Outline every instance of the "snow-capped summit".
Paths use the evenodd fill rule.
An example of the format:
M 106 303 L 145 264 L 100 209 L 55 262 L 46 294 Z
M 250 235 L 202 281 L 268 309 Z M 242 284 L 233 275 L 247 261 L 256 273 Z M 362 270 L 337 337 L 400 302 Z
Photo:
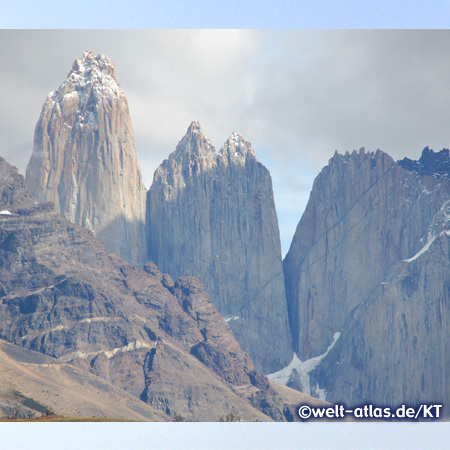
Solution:
M 246 141 L 242 135 L 234 131 L 222 147 L 219 153 L 224 163 L 235 164 L 245 166 L 248 155 L 251 158 L 256 160 L 256 156 L 253 148 L 250 142 Z
M 133 132 L 127 100 L 119 85 L 114 64 L 109 58 L 103 55 L 95 55 L 93 51 L 85 51 L 81 58 L 75 60 L 66 80 L 48 96 L 36 126 L 33 153 L 27 168 L 26 180 L 28 189 L 41 201 L 53 201 L 57 210 L 72 222 L 90 229 L 105 245 L 108 250 L 135 264 L 143 264 L 145 249 L 145 190 L 137 163 Z
M 59 102 L 63 101 L 72 105 L 76 105 L 78 109 L 82 111 L 89 103 L 93 96 L 97 101 L 106 100 L 110 102 L 117 101 L 123 101 L 124 94 L 120 87 L 117 77 L 115 66 L 111 59 L 103 55 L 99 54 L 95 56 L 93 51 L 85 51 L 82 57 L 74 61 L 72 68 L 66 79 L 57 90 L 50 93 L 48 98 L 55 102 Z
M 105 74 L 109 75 L 114 78 L 117 83 L 118 83 L 115 66 L 111 59 L 104 55 L 100 54 L 95 56 L 94 52 L 91 50 L 84 52 L 81 58 L 75 60 L 73 64 L 72 69 L 69 73 L 68 78 L 75 73 L 85 73 L 87 74 L 95 72 L 101 72 Z

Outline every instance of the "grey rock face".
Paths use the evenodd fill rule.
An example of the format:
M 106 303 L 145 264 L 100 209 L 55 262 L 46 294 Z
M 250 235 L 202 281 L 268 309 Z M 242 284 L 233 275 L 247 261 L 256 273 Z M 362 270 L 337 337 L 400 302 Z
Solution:
M 442 415 L 450 417 L 450 390 L 447 380 L 450 373 L 450 357 L 448 347 L 450 323 L 449 306 L 450 265 L 449 260 L 450 243 L 449 236 L 445 233 L 434 240 L 429 249 L 414 261 L 394 263 L 386 272 L 384 281 L 350 314 L 345 323 L 341 337 L 314 374 L 312 383 L 318 383 L 327 393 L 327 400 L 334 402 L 343 401 L 350 405 L 369 403 L 389 406 L 431 404 L 443 405 Z
M 55 203 L 55 209 L 72 222 L 90 229 L 105 245 L 108 250 L 135 264 L 142 265 L 145 261 L 145 188 L 142 182 L 134 145 L 134 136 L 125 95 L 120 88 L 113 62 L 105 56 L 85 52 L 81 59 L 76 60 L 67 78 L 58 89 L 48 95 L 35 129 L 33 153 L 27 168 L 26 183 L 32 194 L 42 202 L 51 201 Z
M 277 370 L 290 361 L 292 355 L 285 297 L 278 226 L 274 204 L 270 174 L 266 168 L 257 161 L 251 145 L 240 135 L 234 132 L 218 153 L 202 133 L 198 122 L 193 122 L 173 153 L 156 170 L 153 183 L 148 193 L 147 208 L 147 235 L 149 250 L 149 259 L 155 261 L 160 268 L 175 278 L 186 275 L 199 276 L 213 302 L 230 326 L 243 349 L 251 355 L 256 367 L 268 373 Z
M 337 331 L 343 333 L 311 377 L 312 383 L 327 391 L 327 400 L 344 402 L 355 405 L 364 402 L 393 405 L 403 402 L 449 401 L 450 391 L 443 381 L 450 367 L 445 349 L 449 336 L 446 316 L 448 312 L 448 287 L 450 278 L 447 232 L 450 228 L 450 180 L 445 174 L 449 161 L 448 150 L 445 155 L 426 149 L 418 162 L 404 161 L 396 163 L 384 152 L 368 153 L 363 152 L 334 156 L 316 179 L 307 208 L 299 224 L 289 252 L 284 261 L 288 303 L 300 360 L 307 359 L 324 353 Z

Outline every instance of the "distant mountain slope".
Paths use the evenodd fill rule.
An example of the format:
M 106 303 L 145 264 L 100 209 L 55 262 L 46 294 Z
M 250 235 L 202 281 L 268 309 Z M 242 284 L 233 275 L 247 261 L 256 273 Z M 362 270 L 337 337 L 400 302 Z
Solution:
M 24 396 L 50 408 L 58 414 L 73 417 L 104 417 L 133 420 L 168 421 L 169 417 L 115 386 L 98 377 L 90 374 L 69 364 L 64 364 L 53 358 L 8 343 L 0 340 L 0 408 L 7 409 L 16 405 L 20 405 L 20 397 L 13 395 L 18 391 Z M 39 411 L 34 411 L 36 418 L 40 416 Z

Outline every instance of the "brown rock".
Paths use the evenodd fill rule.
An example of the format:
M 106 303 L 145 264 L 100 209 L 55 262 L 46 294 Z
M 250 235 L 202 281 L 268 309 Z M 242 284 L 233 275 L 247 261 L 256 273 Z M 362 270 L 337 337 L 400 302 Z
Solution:
M 34 202 L 28 203 L 29 195 L 19 195 L 24 189 L 24 181 L 10 165 L 0 159 L 0 171 L 14 188 L 10 199 L 24 199 L 9 205 L 10 209 L 23 212 L 0 216 L 0 338 L 19 346 L 42 353 L 54 359 L 58 364 L 76 366 L 77 373 L 94 374 L 122 391 L 122 399 L 131 395 L 152 405 L 164 415 L 181 415 L 187 420 L 215 420 L 233 409 L 243 420 L 272 420 L 253 407 L 250 398 L 257 391 L 262 398 L 267 394 L 263 386 L 253 386 L 248 374 L 255 370 L 251 361 L 240 348 L 227 325 L 209 300 L 201 283 L 193 278 L 181 279 L 171 286 L 167 277 L 152 264 L 146 265 L 147 273 L 115 256 L 108 254 L 101 242 L 94 238 L 89 230 L 73 224 L 51 210 L 36 208 Z M 195 358 L 192 348 L 205 348 L 201 356 Z M 288 398 L 278 398 L 277 408 L 283 408 Z M 142 414 L 150 418 L 149 409 L 143 408 Z M 90 388 L 79 393 L 80 397 L 91 392 Z M 0 193 L 4 187 L 0 182 Z

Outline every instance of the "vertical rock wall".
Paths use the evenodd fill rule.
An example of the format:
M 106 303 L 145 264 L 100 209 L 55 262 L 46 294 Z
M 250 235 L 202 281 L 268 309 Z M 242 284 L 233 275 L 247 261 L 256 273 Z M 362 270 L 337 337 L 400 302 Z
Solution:
M 448 150 L 437 153 L 425 149 L 419 161 L 404 160 L 396 163 L 384 152 L 367 153 L 363 150 L 344 155 L 336 154 L 316 178 L 308 205 L 296 231 L 291 247 L 284 261 L 288 305 L 295 342 L 301 361 L 323 354 L 333 340 L 334 332 L 342 333 L 335 344 L 311 376 L 311 383 L 326 393 L 326 400 L 356 405 L 365 402 L 389 405 L 450 400 L 450 392 L 444 381 L 450 370 L 446 347 L 450 338 L 448 319 L 450 311 L 448 297 L 450 278 L 448 243 L 450 228 L 450 161 Z

